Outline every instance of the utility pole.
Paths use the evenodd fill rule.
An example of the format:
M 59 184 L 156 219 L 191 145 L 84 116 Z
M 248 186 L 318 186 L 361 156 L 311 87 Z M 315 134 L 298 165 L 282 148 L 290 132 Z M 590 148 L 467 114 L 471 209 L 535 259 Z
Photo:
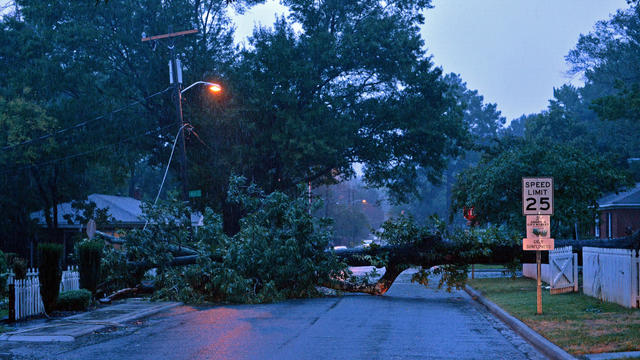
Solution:
M 182 109 L 181 89 L 182 85 L 182 72 L 181 63 L 177 56 L 175 48 L 175 38 L 181 36 L 197 33 L 197 29 L 178 32 L 171 32 L 172 30 L 170 26 L 169 33 L 165 34 L 142 38 L 142 42 L 149 41 L 156 41 L 162 39 L 169 39 L 170 42 L 168 46 L 171 53 L 171 59 L 169 63 L 170 77 L 170 83 L 174 85 L 174 94 L 176 102 L 176 107 L 177 121 L 180 131 L 180 175 L 182 186 L 181 196 L 183 201 L 188 201 L 187 157 L 186 155 L 185 128 L 188 124 L 184 121 Z

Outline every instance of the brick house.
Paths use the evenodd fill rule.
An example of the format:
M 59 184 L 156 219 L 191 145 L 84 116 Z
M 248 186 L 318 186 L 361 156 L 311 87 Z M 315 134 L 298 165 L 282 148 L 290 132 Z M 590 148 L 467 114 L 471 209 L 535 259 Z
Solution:
M 600 239 L 617 238 L 624 237 L 640 229 L 640 183 L 637 182 L 635 186 L 623 192 L 609 194 L 598 200 L 598 205 L 596 222 L 595 227 L 595 237 Z

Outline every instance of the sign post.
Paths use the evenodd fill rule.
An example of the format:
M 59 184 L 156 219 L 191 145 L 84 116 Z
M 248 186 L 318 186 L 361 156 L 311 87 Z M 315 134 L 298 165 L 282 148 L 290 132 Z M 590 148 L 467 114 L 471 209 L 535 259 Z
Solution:
M 523 242 L 523 250 L 528 251 L 536 250 L 537 284 L 537 314 L 542 315 L 541 267 L 541 251 L 554 250 L 554 239 L 550 238 L 550 216 L 553 215 L 553 178 L 549 177 L 532 177 L 528 178 L 522 177 L 522 198 L 523 214 L 527 219 L 526 223 L 527 235 Z

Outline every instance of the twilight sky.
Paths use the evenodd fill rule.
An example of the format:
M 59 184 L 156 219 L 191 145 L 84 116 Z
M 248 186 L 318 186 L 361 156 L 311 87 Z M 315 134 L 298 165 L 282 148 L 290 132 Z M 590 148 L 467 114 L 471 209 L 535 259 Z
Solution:
M 460 73 L 469 88 L 478 90 L 480 94 L 485 96 L 485 101 L 496 103 L 508 120 L 545 109 L 553 93 L 553 87 L 558 87 L 570 81 L 576 85 L 581 85 L 581 76 L 568 77 L 564 57 L 576 44 L 579 34 L 589 32 L 597 20 L 605 20 L 618 9 L 628 8 L 624 0 L 433 0 L 434 8 L 426 11 L 426 23 L 421 30 L 428 50 L 437 66 L 442 66 L 445 72 Z M 257 23 L 270 27 L 276 15 L 286 13 L 287 9 L 274 0 L 269 0 L 264 4 L 256 6 L 241 16 L 234 16 L 237 28 L 236 41 L 243 42 Z

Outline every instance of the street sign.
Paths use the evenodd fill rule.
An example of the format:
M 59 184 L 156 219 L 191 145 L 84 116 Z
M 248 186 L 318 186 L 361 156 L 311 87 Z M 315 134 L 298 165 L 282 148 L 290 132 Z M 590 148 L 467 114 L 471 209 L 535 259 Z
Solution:
M 554 238 L 523 238 L 523 250 L 528 251 L 545 251 L 554 249 Z
M 549 238 L 550 236 L 550 215 L 526 215 L 526 237 L 530 239 Z
M 522 177 L 522 197 L 523 215 L 553 215 L 553 177 L 535 178 L 528 178 Z
M 201 197 L 202 195 L 202 194 L 201 190 L 190 190 L 188 194 L 190 198 Z

